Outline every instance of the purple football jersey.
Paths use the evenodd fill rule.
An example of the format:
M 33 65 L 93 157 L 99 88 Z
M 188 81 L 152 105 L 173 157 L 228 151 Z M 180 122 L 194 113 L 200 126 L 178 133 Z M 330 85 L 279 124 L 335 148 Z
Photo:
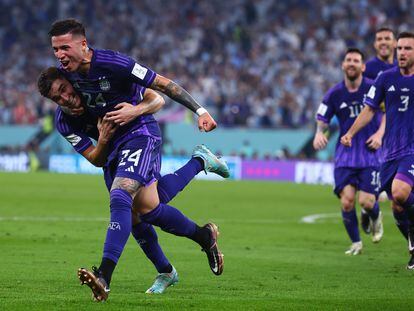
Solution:
M 374 80 L 376 79 L 378 75 L 387 70 L 397 66 L 398 64 L 397 60 L 395 58 L 392 64 L 390 64 L 381 60 L 376 56 L 366 62 L 366 69 L 364 73 L 363 72 L 364 77 Z
M 372 85 L 373 81 L 364 77 L 359 88 L 356 92 L 349 92 L 345 85 L 344 81 L 331 88 L 326 94 L 318 109 L 316 119 L 322 121 L 328 124 L 334 115 L 338 118 L 340 130 L 339 138 L 343 136 L 352 125 L 364 106 L 363 102 L 366 94 Z M 355 136 L 351 148 L 343 146 L 338 140 L 336 145 L 335 158 L 335 167 L 351 167 L 355 168 L 372 167 L 378 167 L 381 154 L 379 150 L 375 151 L 371 150 L 367 147 L 366 142 L 370 136 L 374 134 L 378 129 L 381 122 L 382 112 L 377 112 L 375 119 Z
M 156 75 L 154 71 L 139 64 L 129 57 L 114 51 L 94 49 L 89 72 L 85 75 L 75 72 L 67 72 L 61 69 L 62 72 L 82 97 L 83 102 L 85 103 L 89 114 L 93 116 L 102 117 L 109 111 L 113 111 L 115 106 L 122 102 L 126 102 L 136 105 L 142 101 L 146 87 L 150 86 Z M 146 114 L 139 117 L 128 124 L 119 128 L 115 134 L 113 140 L 116 141 L 125 140 L 128 136 L 145 135 L 160 138 L 160 131 L 157 123 L 152 114 Z
M 55 113 L 55 127 L 60 134 L 72 145 L 76 152 L 82 154 L 87 148 L 93 144 L 91 138 L 98 140 L 99 133 L 96 125 L 97 123 L 97 119 L 85 113 L 84 115 L 78 117 L 74 117 L 66 114 L 58 107 Z
M 386 127 L 383 142 L 384 161 L 388 161 L 408 155 L 414 154 L 414 107 L 412 103 L 414 95 L 414 76 L 403 76 L 400 72 L 400 68 L 396 67 L 382 73 L 377 79 L 374 84 L 370 89 L 364 103 L 376 109 L 380 109 L 380 104 L 385 100 Z

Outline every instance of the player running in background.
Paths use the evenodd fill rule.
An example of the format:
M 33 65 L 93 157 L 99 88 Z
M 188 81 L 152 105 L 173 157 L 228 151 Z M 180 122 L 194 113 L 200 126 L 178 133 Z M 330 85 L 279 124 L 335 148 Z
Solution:
M 200 227 L 175 208 L 160 201 L 155 180 L 159 170 L 160 161 L 161 135 L 158 125 L 152 115 L 143 115 L 127 125 L 118 128 L 113 139 L 113 147 L 108 157 L 109 176 L 111 180 L 110 203 L 111 222 L 108 230 L 101 264 L 98 270 L 93 274 L 86 270 L 84 271 L 96 279 L 91 287 L 98 299 L 107 299 L 100 295 L 107 286 L 128 238 L 131 225 L 131 207 L 133 202 L 142 221 L 158 226 L 163 230 L 178 236 L 184 236 L 198 243 L 206 253 L 211 271 L 218 276 L 223 272 L 223 256 L 217 246 L 218 227 L 210 223 Z M 138 87 L 149 87 L 162 92 L 199 115 L 198 124 L 200 130 L 209 131 L 216 127 L 216 123 L 206 110 L 199 105 L 184 89 L 172 81 L 139 64 L 129 57 L 113 51 L 93 49 L 88 46 L 83 24 L 71 19 L 55 22 L 49 33 L 54 53 L 61 64 L 63 73 L 85 100 L 89 113 L 102 118 L 107 112 L 114 111 L 117 104 L 124 102 L 135 104 L 139 96 Z M 101 289 L 96 293 L 93 289 L 97 286 Z
M 335 185 L 334 192 L 340 198 L 342 209 L 342 217 L 347 232 L 352 242 L 351 247 L 344 253 L 350 255 L 356 255 L 361 253 L 363 246 L 360 238 L 356 211 L 355 206 L 357 192 L 359 192 L 358 201 L 362 208 L 365 209 L 372 221 L 372 242 L 380 242 L 383 232 L 382 217 L 377 200 L 378 188 L 378 171 L 379 167 L 378 150 L 380 146 L 374 137 L 378 136 L 382 137 L 384 129 L 380 127 L 382 115 L 378 113 L 374 122 L 356 137 L 357 141 L 352 148 L 346 148 L 337 142 L 335 154 L 335 166 L 334 175 Z M 317 112 L 317 128 L 313 143 L 315 149 L 320 150 L 326 147 L 328 140 L 324 133 L 328 128 L 331 118 L 337 116 L 341 136 L 348 130 L 363 107 L 363 101 L 365 96 L 372 84 L 372 80 L 363 77 L 362 74 L 365 68 L 363 52 L 354 48 L 350 48 L 346 52 L 341 66 L 344 73 L 344 81 L 336 85 L 327 92 Z
M 373 80 L 374 80 L 383 72 L 394 67 L 398 67 L 398 62 L 395 56 L 395 51 L 397 44 L 393 30 L 384 26 L 376 31 L 374 46 L 377 55 L 366 62 L 366 70 L 363 75 Z M 400 215 L 405 213 L 403 208 L 394 201 L 391 201 L 391 206 L 397 226 L 400 227 L 399 223 L 400 221 L 402 226 L 408 222 L 406 221 L 402 221 Z M 361 210 L 361 224 L 365 232 L 369 232 L 370 228 L 369 223 L 370 225 L 369 217 Z M 403 235 L 407 230 L 402 231 Z
M 396 42 L 394 34 L 391 28 L 383 27 L 376 30 L 375 36 L 374 47 L 377 54 L 366 62 L 366 68 L 363 76 L 373 80 L 375 80 L 379 74 L 398 65 L 398 63 L 395 57 Z
M 385 101 L 385 111 L 387 119 L 384 137 L 383 150 L 384 162 L 381 166 L 380 174 L 381 184 L 381 189 L 386 191 L 389 197 L 398 205 L 404 208 L 404 213 L 397 213 L 394 209 L 394 217 L 399 220 L 397 226 L 404 236 L 408 236 L 408 246 L 411 256 L 407 266 L 408 269 L 414 269 L 414 193 L 412 192 L 414 183 L 414 106 L 412 102 L 414 95 L 414 33 L 404 32 L 398 36 L 397 45 L 397 54 L 398 66 L 382 73 L 368 92 L 365 102 L 365 107 L 346 134 L 341 139 L 341 143 L 351 147 L 354 136 L 365 126 L 370 126 L 370 122 L 383 101 Z

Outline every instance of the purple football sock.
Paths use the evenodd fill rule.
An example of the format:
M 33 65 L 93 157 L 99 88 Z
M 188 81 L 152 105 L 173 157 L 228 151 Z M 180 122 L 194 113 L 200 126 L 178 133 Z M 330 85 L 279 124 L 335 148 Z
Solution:
M 402 210 L 401 212 L 394 210 L 393 209 L 393 214 L 395 221 L 396 224 L 402 235 L 408 240 L 409 221 L 408 218 L 407 214 L 405 210 Z
M 378 202 L 375 202 L 375 203 L 372 209 L 366 209 L 366 211 L 371 219 L 372 220 L 374 221 L 378 218 L 380 210 Z
M 154 265 L 159 273 L 164 273 L 166 268 L 170 266 L 170 262 L 168 260 L 165 256 L 158 242 L 157 234 L 152 225 L 142 222 L 132 226 L 132 234 L 144 252 L 147 257 Z
M 117 263 L 127 241 L 131 230 L 131 211 L 132 199 L 130 195 L 127 191 L 120 189 L 115 189 L 110 192 L 110 221 L 107 232 L 104 248 L 103 257 L 107 258 Z
M 354 209 L 349 212 L 343 211 L 342 209 L 342 216 L 344 225 L 350 238 L 353 243 L 361 241 L 359 233 L 357 217 L 355 209 Z
M 158 192 L 161 203 L 167 203 L 173 199 L 179 192 L 183 190 L 192 179 L 203 169 L 202 160 L 195 158 L 194 157 L 183 166 L 172 174 L 165 175 L 158 180 Z
M 173 207 L 166 204 L 160 203 L 157 207 L 148 213 L 140 216 L 143 221 L 159 227 L 164 231 L 179 236 L 183 236 L 191 238 L 197 230 L 196 224 L 185 216 L 177 209 Z

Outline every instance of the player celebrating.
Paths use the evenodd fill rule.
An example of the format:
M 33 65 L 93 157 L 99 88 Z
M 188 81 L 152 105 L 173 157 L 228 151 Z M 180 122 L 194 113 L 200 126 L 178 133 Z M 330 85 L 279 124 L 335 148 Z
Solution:
M 385 27 L 376 30 L 374 46 L 376 51 L 376 56 L 366 62 L 366 70 L 363 75 L 374 80 L 384 71 L 398 66 L 398 62 L 394 55 L 397 43 L 392 29 Z M 405 211 L 401 206 L 397 205 L 395 201 L 392 201 L 391 205 L 393 212 L 394 218 L 398 227 L 405 238 L 408 239 L 407 233 L 408 231 L 408 218 Z M 368 215 L 361 210 L 361 224 L 365 232 L 369 233 L 370 228 L 369 223 L 370 223 Z
M 375 37 L 374 46 L 376 53 L 376 55 L 366 62 L 366 68 L 363 74 L 366 77 L 370 79 L 375 80 L 382 72 L 398 65 L 395 56 L 396 40 L 393 31 L 387 27 L 383 27 L 376 30 Z M 370 225 L 370 220 L 369 216 L 364 209 L 361 209 L 361 226 L 365 233 L 369 234 L 371 226 Z M 401 208 L 392 204 L 393 211 L 402 212 Z M 385 122 L 385 114 L 382 121 Z M 385 124 L 381 125 L 385 127 Z
M 107 296 L 105 292 L 119 258 L 127 241 L 131 225 L 131 208 L 133 201 L 141 218 L 144 222 L 158 226 L 165 231 L 192 239 L 199 244 L 206 253 L 211 270 L 216 276 L 223 272 L 223 256 L 217 246 L 218 229 L 216 225 L 210 223 L 201 228 L 175 208 L 160 201 L 155 180 L 159 170 L 161 138 L 159 128 L 152 115 L 142 115 L 133 122 L 119 128 L 115 134 L 107 164 L 110 169 L 110 176 L 112 180 L 110 194 L 110 207 L 111 221 L 108 230 L 101 264 L 98 270 L 93 274 L 86 270 L 83 272 L 94 281 L 90 286 L 98 300 L 105 300 Z M 83 97 L 90 113 L 95 116 L 103 117 L 107 112 L 114 111 L 116 105 L 122 102 L 136 103 L 139 96 L 139 86 L 152 88 L 162 92 L 199 115 L 198 124 L 200 130 L 209 131 L 216 127 L 216 123 L 206 110 L 199 105 L 185 90 L 172 81 L 137 63 L 131 58 L 113 51 L 93 49 L 88 46 L 83 25 L 74 19 L 55 22 L 49 33 L 55 55 L 60 62 L 65 76 Z M 63 89 L 57 89 L 57 95 L 61 94 Z M 67 102 L 73 102 L 70 97 Z
M 119 110 L 108 113 L 98 125 L 95 118 L 89 116 L 78 95 L 69 82 L 57 68 L 51 67 L 42 72 L 38 81 L 39 90 L 43 94 L 47 94 L 46 98 L 55 97 L 59 106 L 55 115 L 55 126 L 59 133 L 71 143 L 74 149 L 82 155 L 95 166 L 102 166 L 106 163 L 108 146 L 117 127 L 116 123 L 124 123 L 123 119 L 129 119 L 136 118 L 143 114 L 154 113 L 161 109 L 165 102 L 163 98 L 154 91 L 147 89 L 142 89 L 143 99 L 138 105 L 134 106 L 127 103 L 122 103 L 118 105 L 124 108 L 129 105 L 128 109 L 124 109 L 123 113 Z M 153 285 L 148 289 L 146 293 L 163 293 L 167 288 L 178 281 L 178 275 L 175 269 L 169 262 L 158 243 L 157 233 L 150 225 L 140 222 L 137 217 L 133 217 L 132 234 L 146 255 L 153 263 L 159 273 Z M 218 174 L 217 167 L 211 163 L 220 161 L 203 146 L 197 146 L 193 158 L 181 168 L 172 174 L 165 175 L 159 179 L 157 185 L 161 202 L 167 203 L 171 200 L 203 169 Z M 60 88 L 66 90 L 57 97 L 55 91 Z M 106 179 L 108 190 L 110 190 L 110 181 Z M 98 142 L 95 147 L 90 138 Z M 107 174 L 108 168 L 104 166 L 104 173 Z M 69 97 L 73 100 L 68 102 Z
M 363 110 L 347 133 L 341 139 L 341 143 L 347 146 L 351 146 L 353 137 L 365 126 L 370 126 L 370 122 L 384 100 L 387 119 L 384 137 L 383 151 L 384 155 L 384 162 L 381 166 L 381 189 L 386 191 L 389 197 L 398 205 L 403 207 L 409 220 L 409 226 L 396 222 L 401 232 L 408 237 L 411 257 L 407 265 L 407 269 L 414 269 L 414 215 L 413 211 L 414 199 L 413 189 L 414 181 L 414 126 L 412 121 L 414 117 L 414 108 L 411 102 L 413 97 L 414 83 L 414 33 L 404 32 L 398 36 L 397 45 L 397 53 L 398 67 L 387 70 L 379 76 L 369 91 L 365 101 L 366 105 Z
M 398 65 L 395 55 L 396 42 L 394 34 L 391 28 L 384 27 L 377 29 L 375 35 L 374 47 L 377 55 L 373 57 L 366 62 L 366 69 L 363 75 L 370 79 L 375 80 L 379 74 Z
M 374 137 L 378 136 L 382 137 L 384 129 L 380 127 L 381 114 L 378 114 L 376 120 L 363 132 L 357 137 L 357 141 L 351 149 L 344 148 L 338 141 L 335 154 L 335 169 L 334 173 L 335 185 L 334 193 L 340 198 L 342 209 L 342 216 L 345 227 L 352 242 L 351 246 L 345 253 L 351 255 L 356 255 L 361 253 L 363 245 L 359 234 L 357 216 L 355 210 L 356 194 L 359 190 L 359 204 L 365 209 L 372 221 L 372 241 L 377 243 L 381 240 L 383 233 L 382 216 L 376 199 L 378 188 L 378 151 L 379 145 Z M 363 99 L 373 82 L 361 75 L 365 68 L 363 54 L 359 49 L 350 48 L 346 51 L 342 66 L 344 74 L 344 81 L 336 85 L 327 92 L 317 112 L 317 128 L 313 143 L 315 149 L 320 150 L 326 147 L 328 140 L 324 133 L 328 128 L 328 124 L 334 115 L 338 118 L 341 134 L 345 133 L 363 108 Z

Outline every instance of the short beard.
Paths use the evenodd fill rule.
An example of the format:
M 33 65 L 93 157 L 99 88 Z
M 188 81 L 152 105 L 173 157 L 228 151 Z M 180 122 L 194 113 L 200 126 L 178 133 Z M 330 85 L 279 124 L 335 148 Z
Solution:
M 352 82 L 353 82 L 358 79 L 359 75 L 357 75 L 357 74 L 352 76 L 346 75 L 347 76 L 347 80 L 348 79 Z

